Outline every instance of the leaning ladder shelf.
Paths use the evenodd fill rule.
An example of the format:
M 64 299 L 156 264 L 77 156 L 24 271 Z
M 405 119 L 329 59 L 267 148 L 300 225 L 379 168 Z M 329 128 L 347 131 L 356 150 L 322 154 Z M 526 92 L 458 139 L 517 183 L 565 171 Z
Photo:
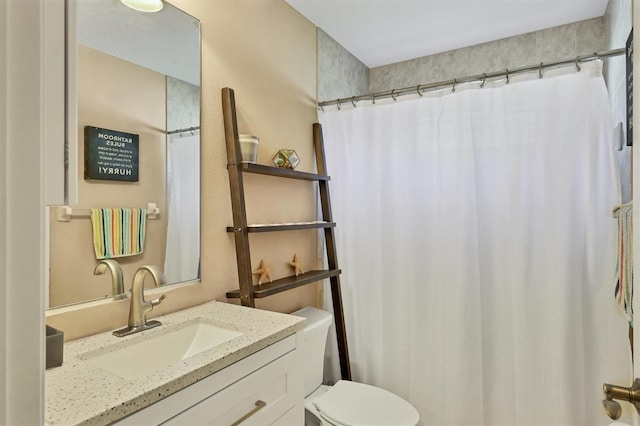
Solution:
M 233 216 L 233 227 L 227 227 L 227 232 L 234 233 L 239 281 L 239 289 L 226 294 L 227 298 L 239 298 L 243 306 L 255 307 L 255 298 L 263 298 L 326 279 L 330 280 L 332 298 L 342 379 L 351 380 L 351 374 L 341 293 L 340 276 L 341 271 L 338 267 L 334 232 L 336 224 L 333 222 L 328 182 L 330 178 L 326 173 L 326 163 L 321 125 L 316 122 L 313 126 L 313 136 L 318 174 L 249 163 L 242 163 L 237 122 L 234 90 L 225 87 L 222 91 L 222 99 L 227 155 L 227 166 L 229 177 Z M 302 229 L 322 229 L 324 232 L 328 269 L 309 271 L 303 274 L 282 278 L 258 286 L 253 284 L 253 280 L 249 244 L 249 234 L 254 233 L 290 231 Z M 247 221 L 243 177 L 244 172 L 293 179 L 313 181 L 318 182 L 322 212 L 322 220 L 315 222 L 249 225 Z

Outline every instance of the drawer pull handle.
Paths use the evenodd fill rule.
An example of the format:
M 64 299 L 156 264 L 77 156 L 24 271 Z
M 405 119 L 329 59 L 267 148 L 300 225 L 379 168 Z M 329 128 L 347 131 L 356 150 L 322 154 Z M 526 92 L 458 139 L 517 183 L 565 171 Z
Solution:
M 233 426 L 237 426 L 239 425 L 267 405 L 266 402 L 262 401 L 263 400 L 259 400 L 255 402 L 255 408 L 250 411 L 240 418 L 230 425 Z

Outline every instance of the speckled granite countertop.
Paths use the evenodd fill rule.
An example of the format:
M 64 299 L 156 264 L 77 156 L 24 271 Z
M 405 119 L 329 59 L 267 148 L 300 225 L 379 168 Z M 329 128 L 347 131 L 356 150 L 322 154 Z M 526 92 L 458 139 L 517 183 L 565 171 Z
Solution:
M 192 384 L 207 376 L 304 328 L 305 320 L 299 317 L 233 305 L 221 302 L 212 302 L 156 318 L 162 322 L 161 326 L 144 332 L 120 338 L 108 332 L 65 343 L 64 348 L 64 361 L 62 365 L 45 371 L 45 421 L 49 426 L 87 424 L 108 424 L 151 404 Z M 223 327 L 243 331 L 242 335 L 145 377 L 130 381 L 92 366 L 81 358 L 85 353 L 113 345 L 126 346 L 129 341 L 139 339 L 148 339 L 167 332 L 184 322 L 200 318 Z

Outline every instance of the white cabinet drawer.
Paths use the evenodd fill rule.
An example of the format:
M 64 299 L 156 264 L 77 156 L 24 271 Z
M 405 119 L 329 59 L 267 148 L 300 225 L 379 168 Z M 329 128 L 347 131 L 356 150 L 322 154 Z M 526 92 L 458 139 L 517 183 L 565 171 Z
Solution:
M 295 406 L 292 408 L 274 422 L 269 425 L 271 426 L 300 426 L 305 424 L 305 416 L 304 407 Z
M 245 358 L 190 386 L 116 422 L 118 426 L 167 425 L 204 425 L 229 426 L 253 410 L 257 409 L 240 424 L 244 426 L 257 425 L 264 426 L 274 424 L 281 426 L 298 426 L 304 424 L 304 396 L 301 353 L 298 348 L 301 338 L 299 333 L 281 340 Z M 256 407 L 256 401 L 264 401 L 264 407 Z
M 259 425 L 263 426 L 272 424 L 298 403 L 297 399 L 303 393 L 298 379 L 292 376 L 292 367 L 297 361 L 297 353 L 290 352 L 236 382 L 167 421 L 162 425 L 173 426 L 210 425 L 231 425 L 241 420 L 243 426 Z

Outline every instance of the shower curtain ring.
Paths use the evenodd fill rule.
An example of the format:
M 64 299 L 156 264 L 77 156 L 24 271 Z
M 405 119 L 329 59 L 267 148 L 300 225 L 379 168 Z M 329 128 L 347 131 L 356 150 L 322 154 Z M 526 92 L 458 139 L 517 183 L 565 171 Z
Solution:
M 422 95 L 420 88 L 421 85 L 419 84 L 417 87 L 417 92 L 420 97 L 423 97 L 423 93 Z
M 506 70 L 506 84 L 509 84 L 510 82 L 509 77 L 510 79 L 509 72 L 509 71 L 507 67 Z
M 337 100 L 337 106 L 338 110 L 341 110 L 341 106 L 340 99 L 339 97 Z
M 324 109 L 322 104 L 318 104 L 318 105 L 322 112 L 324 112 Z
M 455 92 L 456 88 L 457 81 L 456 80 L 456 79 L 453 79 L 452 90 L 451 89 L 452 93 Z
M 354 108 L 356 107 L 355 97 L 354 95 L 351 99 L 351 102 Z
M 392 96 L 393 101 L 396 101 L 397 97 L 397 95 L 395 95 L 395 89 L 392 89 L 391 94 L 391 98 Z
M 581 70 L 581 68 L 579 64 L 579 57 L 576 57 L 575 64 L 577 71 L 578 72 L 582 71 Z
M 482 81 L 480 85 L 480 88 L 484 88 L 486 81 L 486 77 L 487 79 L 486 73 L 483 73 L 483 77 Z
M 541 79 L 543 78 L 543 72 L 542 74 L 543 66 L 543 62 L 541 62 L 539 66 L 539 73 L 538 78 Z

